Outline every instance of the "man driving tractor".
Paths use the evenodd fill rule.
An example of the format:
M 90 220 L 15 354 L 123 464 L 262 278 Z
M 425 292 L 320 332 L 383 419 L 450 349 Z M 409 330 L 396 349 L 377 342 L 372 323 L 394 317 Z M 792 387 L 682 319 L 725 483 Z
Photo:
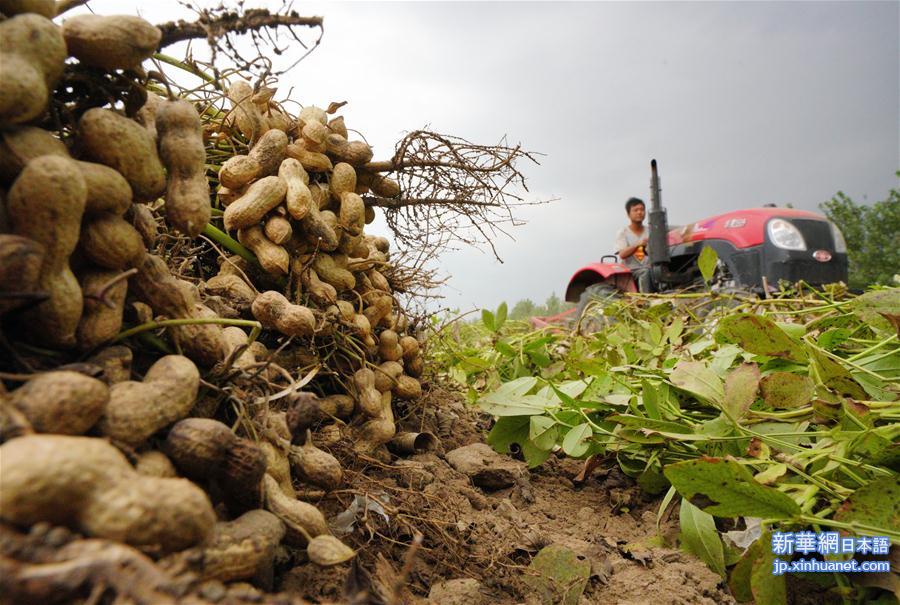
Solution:
M 640 199 L 632 196 L 626 203 L 625 207 L 630 223 L 618 232 L 615 242 L 615 249 L 622 263 L 630 270 L 636 281 L 640 291 L 645 292 L 649 291 L 649 264 L 647 254 L 648 233 L 643 224 L 646 213 L 645 203 Z

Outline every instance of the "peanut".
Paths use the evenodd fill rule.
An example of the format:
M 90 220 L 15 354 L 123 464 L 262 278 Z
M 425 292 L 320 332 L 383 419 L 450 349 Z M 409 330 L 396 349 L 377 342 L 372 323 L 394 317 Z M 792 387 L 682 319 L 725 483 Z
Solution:
M 121 217 L 110 213 L 101 213 L 95 216 L 90 217 L 83 223 L 80 242 L 80 250 L 87 258 L 100 267 L 120 270 L 139 266 L 146 252 L 141 236 L 135 228 Z
M 17 15 L 0 23 L 0 121 L 0 127 L 27 122 L 43 113 L 46 108 L 50 94 L 63 71 L 65 59 L 67 55 L 65 42 L 58 26 L 43 16 L 34 13 Z
M 223 163 L 219 171 L 218 176 L 220 184 L 230 189 L 237 190 L 242 188 L 261 175 L 262 169 L 259 161 L 246 155 L 234 155 Z
M 254 140 L 262 135 L 267 130 L 267 123 L 257 107 L 252 101 L 253 89 L 247 81 L 239 80 L 227 89 L 226 95 L 232 103 L 233 108 L 231 116 L 241 132 L 247 139 Z
M 124 15 L 108 15 L 84 14 L 66 19 L 62 28 L 69 54 L 75 57 L 84 64 L 107 70 L 126 69 L 136 69 L 157 50 L 162 34 L 160 30 L 140 17 Z
M 372 417 L 378 417 L 382 411 L 381 393 L 377 389 L 375 383 L 375 374 L 371 369 L 363 368 L 353 373 L 352 383 L 357 405 L 357 409 L 367 416 Z
M 282 216 L 276 214 L 268 217 L 265 222 L 264 227 L 264 233 L 268 239 L 277 245 L 284 245 L 292 239 L 293 231 L 290 221 Z
M 372 160 L 373 153 L 370 147 L 365 143 L 358 141 L 348 142 L 346 138 L 338 134 L 331 134 L 326 137 L 327 154 L 341 162 L 345 162 L 354 166 L 361 166 Z
M 82 293 L 77 281 L 69 266 L 69 258 L 76 245 L 87 193 L 85 182 L 73 160 L 55 156 L 44 156 L 33 160 L 24 168 L 8 193 L 7 209 L 13 232 L 27 237 L 44 246 L 45 252 L 39 278 L 38 289 L 48 292 L 48 300 L 28 310 L 25 314 L 31 324 L 31 333 L 37 341 L 60 347 L 69 347 L 75 345 L 75 334 L 82 312 Z
M 229 204 L 224 213 L 224 225 L 227 230 L 247 228 L 254 226 L 261 221 L 266 214 L 280 204 L 285 198 L 287 186 L 283 180 L 276 176 L 267 176 L 251 184 L 240 198 Z
M 159 156 L 168 171 L 166 197 L 166 220 L 179 231 L 190 237 L 197 237 L 209 221 L 211 216 L 208 182 L 206 178 L 205 153 L 200 116 L 189 101 L 180 100 L 165 102 L 157 112 L 156 123 L 158 134 Z
M 287 530 L 285 540 L 290 544 L 304 544 L 316 536 L 330 534 L 324 515 L 313 505 L 291 498 L 283 493 L 274 477 L 267 475 L 263 479 L 263 484 L 265 508 L 281 520 L 285 525 Z
M 190 319 L 198 316 L 196 302 L 182 290 L 176 279 L 172 276 L 163 260 L 157 256 L 148 254 L 138 268 L 138 272 L 131 280 L 131 287 L 137 298 L 146 303 L 157 313 L 173 319 Z M 205 367 L 210 367 L 223 360 L 228 350 L 220 326 L 211 324 L 197 324 L 173 327 L 169 329 L 188 357 Z
M 254 301 L 252 307 L 253 315 L 266 327 L 277 329 L 281 333 L 290 336 L 311 336 L 315 329 L 315 317 L 309 309 L 300 305 L 293 305 L 280 293 L 273 291 L 268 291 L 260 294 Z
M 153 201 L 165 190 L 166 182 L 165 171 L 157 153 L 155 141 L 147 130 L 135 122 L 110 110 L 98 108 L 93 108 L 84 113 L 79 121 L 80 141 L 87 156 L 92 160 L 117 170 L 130 184 L 136 201 Z
M 15 235 L 0 234 L 0 315 L 17 308 L 30 302 L 21 295 L 36 294 L 38 289 L 44 253 L 43 246 L 31 239 Z
M 333 257 L 327 254 L 317 254 L 313 262 L 313 266 L 319 278 L 335 287 L 338 292 L 353 289 L 356 284 L 355 276 L 349 271 L 340 267 L 335 261 Z
M 288 456 L 291 467 L 300 479 L 321 488 L 329 491 L 338 487 L 343 480 L 343 473 L 340 464 L 334 456 L 316 447 L 312 442 L 311 433 L 307 429 L 307 436 L 302 446 L 291 446 Z
M 0 179 L 4 183 L 11 183 L 30 160 L 46 155 L 57 155 L 63 157 L 70 157 L 67 148 L 60 140 L 45 130 L 31 126 L 17 126 L 0 133 Z
M 339 220 L 339 224 L 343 230 L 353 236 L 358 236 L 362 234 L 365 222 L 365 207 L 362 198 L 353 191 L 343 193 L 341 197 Z
M 311 151 L 300 145 L 295 142 L 286 146 L 286 155 L 299 161 L 305 170 L 309 172 L 329 172 L 333 168 L 331 160 L 325 154 Z
M 112 340 L 121 329 L 128 282 L 123 278 L 107 288 L 106 284 L 118 276 L 118 271 L 88 271 L 82 275 L 81 284 L 85 299 L 82 316 L 76 332 L 76 339 L 80 350 L 89 351 L 106 342 Z M 101 288 L 106 288 L 106 292 L 101 292 Z M 103 300 L 96 298 L 102 294 Z
M 39 375 L 14 391 L 9 398 L 9 403 L 24 414 L 35 431 L 42 433 L 54 433 L 70 435 L 81 435 L 88 431 L 101 417 L 109 399 L 109 388 L 99 380 L 71 371 L 55 371 Z
M 260 176 L 268 176 L 276 174 L 282 162 L 285 158 L 285 153 L 288 142 L 288 138 L 284 131 L 276 129 L 272 129 L 265 132 L 259 139 L 257 143 L 253 146 L 248 155 L 251 160 L 255 160 L 260 166 Z
M 165 553 L 184 549 L 204 541 L 211 534 L 215 521 L 211 503 L 204 492 L 187 480 L 145 477 L 140 476 L 117 449 L 102 439 L 56 435 L 29 435 L 11 440 L 0 447 L 4 472 L 0 476 L 0 517 L 11 523 L 27 525 L 43 522 L 65 525 L 91 536 L 113 540 Z
M 332 133 L 338 134 L 347 139 L 348 133 L 344 120 L 343 116 L 338 116 L 328 121 L 328 126 Z
M 286 193 L 285 200 L 287 209 L 292 218 L 299 220 L 304 218 L 308 213 L 314 202 L 308 185 L 309 177 L 302 165 L 299 161 L 293 158 L 285 158 L 279 167 L 278 176 L 286 183 Z
M 141 445 L 152 435 L 166 426 L 186 416 L 193 406 L 198 392 L 200 376 L 196 366 L 188 358 L 177 355 L 170 355 L 161 358 L 151 366 L 142 382 L 128 381 L 115 384 L 110 389 L 110 399 L 99 425 L 100 433 L 132 446 Z
M 251 250 L 256 256 L 263 269 L 268 273 L 275 275 L 286 275 L 289 269 L 290 257 L 284 247 L 275 244 L 268 240 L 258 225 L 238 230 L 238 241 Z

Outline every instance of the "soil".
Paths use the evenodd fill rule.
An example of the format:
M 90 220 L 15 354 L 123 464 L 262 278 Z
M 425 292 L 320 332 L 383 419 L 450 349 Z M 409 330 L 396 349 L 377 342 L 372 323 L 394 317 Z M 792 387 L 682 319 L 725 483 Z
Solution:
M 347 469 L 348 488 L 325 496 L 317 503 L 330 518 L 350 508 L 341 518 L 355 520 L 349 532 L 337 535 L 360 551 L 356 561 L 323 571 L 302 564 L 284 571 L 276 588 L 318 602 L 348 598 L 348 585 L 369 591 L 373 602 L 446 605 L 542 603 L 540 596 L 528 586 L 529 564 L 542 548 L 555 544 L 572 549 L 578 561 L 590 563 L 590 578 L 578 603 L 640 604 L 651 603 L 705 604 L 735 603 L 722 579 L 696 558 L 676 548 L 677 513 L 665 515 L 658 531 L 656 518 L 660 499 L 645 497 L 632 479 L 621 473 L 614 461 L 601 463 L 583 483 L 574 483 L 584 463 L 555 455 L 533 471 L 506 455 L 489 460 L 516 478 L 501 490 L 482 488 L 448 462 L 447 452 L 484 441 L 491 420 L 468 408 L 455 393 L 435 388 L 400 420 L 407 430 L 434 432 L 441 442 L 435 451 L 403 457 L 364 460 L 365 465 Z

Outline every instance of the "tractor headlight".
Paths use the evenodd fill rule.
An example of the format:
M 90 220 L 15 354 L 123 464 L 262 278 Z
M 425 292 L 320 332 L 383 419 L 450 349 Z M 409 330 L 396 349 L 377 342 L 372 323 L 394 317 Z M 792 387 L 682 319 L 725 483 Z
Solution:
M 788 250 L 792 250 L 803 251 L 807 249 L 803 236 L 795 226 L 786 220 L 776 218 L 769 221 L 767 228 L 768 235 L 770 240 L 776 247 Z
M 835 253 L 846 253 L 847 251 L 846 241 L 841 231 L 834 223 L 830 223 L 834 243 Z

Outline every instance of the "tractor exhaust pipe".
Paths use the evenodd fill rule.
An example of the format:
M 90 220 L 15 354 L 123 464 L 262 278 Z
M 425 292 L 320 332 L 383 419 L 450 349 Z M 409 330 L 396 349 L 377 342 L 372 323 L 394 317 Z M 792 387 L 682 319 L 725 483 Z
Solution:
M 667 280 L 663 279 L 667 271 L 670 260 L 668 245 L 668 226 L 666 210 L 662 206 L 661 202 L 660 185 L 656 159 L 651 159 L 651 204 L 649 216 L 649 227 L 648 252 L 654 279 L 657 284 Z

